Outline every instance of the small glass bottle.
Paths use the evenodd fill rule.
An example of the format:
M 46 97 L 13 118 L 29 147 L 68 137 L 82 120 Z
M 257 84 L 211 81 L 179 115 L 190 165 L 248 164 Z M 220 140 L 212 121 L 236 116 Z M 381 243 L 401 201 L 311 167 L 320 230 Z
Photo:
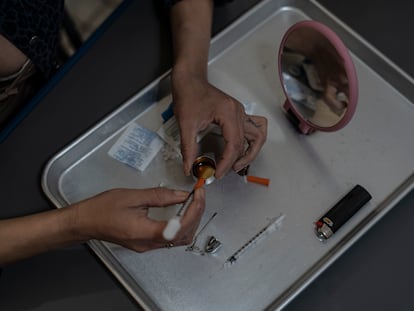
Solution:
M 216 163 L 213 154 L 205 154 L 198 157 L 197 157 L 192 166 L 192 171 L 193 177 L 197 180 L 202 179 L 205 181 L 205 185 L 207 185 L 211 183 L 215 180 L 214 174 L 215 174 L 216 167 Z

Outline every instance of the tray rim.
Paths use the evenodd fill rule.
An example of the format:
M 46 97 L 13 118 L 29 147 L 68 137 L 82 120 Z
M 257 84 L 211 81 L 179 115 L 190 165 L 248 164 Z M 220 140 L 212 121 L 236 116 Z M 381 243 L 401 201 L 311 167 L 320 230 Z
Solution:
M 372 211 L 366 216 L 346 235 L 337 243 L 333 249 L 320 259 L 297 280 L 271 303 L 265 310 L 281 310 L 287 305 L 304 289 L 322 273 L 383 217 L 414 188 L 414 172 L 405 180 Z M 370 69 L 385 81 L 393 86 L 396 91 L 413 104 L 409 97 L 414 98 L 414 90 L 410 92 L 403 87 L 396 87 L 393 83 L 397 79 L 404 78 L 404 82 L 410 85 L 414 85 L 414 79 L 385 55 L 333 14 L 325 7 L 316 0 L 285 0 L 280 3 L 280 10 L 297 10 L 307 15 L 300 8 L 296 7 L 297 3 L 303 6 L 303 2 L 314 5 L 329 18 L 334 27 L 327 23 L 334 30 L 339 27 L 366 49 L 379 58 L 372 61 L 362 60 Z M 67 206 L 54 196 L 48 185 L 48 174 L 59 159 L 74 147 L 86 139 L 132 101 L 138 98 L 169 77 L 172 69 L 169 69 L 119 106 L 105 117 L 53 156 L 45 165 L 41 178 L 41 187 L 48 198 L 58 209 Z M 102 241 L 92 240 L 86 243 L 110 271 L 144 310 L 161 310 L 157 304 L 152 300 L 148 296 L 116 259 Z M 211 40 L 213 44 L 256 11 L 274 0 L 264 0 L 251 7 L 248 11 L 231 23 Z M 378 60 L 382 63 L 381 68 L 374 70 L 372 64 L 376 64 Z M 208 60 L 210 64 L 220 53 Z M 354 53 L 350 48 L 351 53 L 361 59 L 359 54 Z M 120 131 L 130 123 L 128 123 L 117 130 Z M 383 70 L 384 65 L 392 71 Z M 65 169 L 70 169 L 75 163 Z

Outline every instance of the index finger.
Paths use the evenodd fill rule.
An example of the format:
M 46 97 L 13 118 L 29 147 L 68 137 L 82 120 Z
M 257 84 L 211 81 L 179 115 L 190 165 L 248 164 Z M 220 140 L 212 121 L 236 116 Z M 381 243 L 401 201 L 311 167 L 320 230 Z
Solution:
M 221 159 L 218 162 L 215 175 L 218 180 L 225 175 L 230 170 L 233 165 L 240 157 L 244 152 L 245 145 L 243 120 L 238 120 L 232 123 L 231 121 L 226 122 L 221 125 L 222 129 L 222 133 L 225 143 L 225 144 Z
M 186 176 L 190 175 L 191 166 L 195 159 L 198 152 L 197 133 L 198 135 L 197 128 L 193 126 L 189 127 L 190 126 L 186 127 L 180 123 L 180 137 L 181 153 L 183 157 L 184 172 Z
M 188 192 L 184 191 L 165 188 L 161 187 L 156 188 L 138 189 L 122 189 L 122 192 L 119 193 L 118 203 L 123 205 L 130 206 L 141 206 L 145 207 L 149 206 L 154 207 L 160 207 L 178 203 L 183 202 L 188 195 Z

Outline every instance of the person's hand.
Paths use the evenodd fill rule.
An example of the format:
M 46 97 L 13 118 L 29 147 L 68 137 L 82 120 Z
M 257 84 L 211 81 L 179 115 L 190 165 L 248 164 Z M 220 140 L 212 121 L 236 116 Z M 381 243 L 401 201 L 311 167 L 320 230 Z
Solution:
M 148 207 L 155 207 L 161 208 L 183 202 L 189 194 L 188 192 L 159 188 L 137 190 L 133 189 L 115 189 L 104 192 L 98 195 L 80 202 L 72 206 L 76 211 L 76 229 L 83 240 L 97 239 L 115 243 L 138 252 L 142 252 L 163 247 L 172 242 L 174 246 L 190 244 L 192 240 L 204 210 L 205 198 L 205 189 L 196 189 L 193 201 L 187 210 L 181 221 L 181 228 L 173 241 L 166 241 L 162 234 L 166 225 L 166 221 L 158 221 L 148 218 Z
M 224 150 L 220 160 L 218 161 L 215 176 L 221 179 L 231 168 L 237 172 L 250 164 L 257 156 L 266 139 L 267 131 L 267 118 L 246 114 L 242 104 L 232 97 L 226 94 L 212 85 L 206 80 L 184 73 L 173 71 L 172 79 L 174 111 L 180 129 L 181 143 L 181 149 L 184 165 L 184 174 L 189 175 L 192 164 L 198 154 L 198 145 L 196 141 L 197 134 L 205 129 L 212 123 L 220 126 L 225 144 Z

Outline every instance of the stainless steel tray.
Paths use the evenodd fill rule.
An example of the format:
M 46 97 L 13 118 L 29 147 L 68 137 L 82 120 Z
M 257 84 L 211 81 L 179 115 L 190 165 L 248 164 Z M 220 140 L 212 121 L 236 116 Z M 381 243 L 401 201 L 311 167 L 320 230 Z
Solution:
M 147 310 L 246 310 L 281 309 L 393 207 L 414 186 L 414 145 L 409 143 L 414 132 L 414 81 L 333 16 L 315 1 L 267 1 L 259 4 L 214 38 L 211 48 L 209 70 L 210 80 L 219 87 L 243 102 L 255 103 L 253 113 L 266 115 L 269 121 L 268 139 L 260 155 L 252 166 L 252 173 L 272 179 L 269 188 L 242 182 L 239 176 L 233 173 L 207 187 L 207 207 L 202 223 L 215 212 L 219 214 L 207 228 L 204 235 L 213 235 L 223 242 L 223 248 L 215 255 L 198 256 L 185 251 L 184 247 L 164 249 L 138 254 L 115 245 L 99 241 L 90 241 L 90 246 L 142 307 Z M 334 29 L 350 49 L 357 69 L 360 90 L 359 103 L 355 116 L 348 126 L 336 133 L 317 133 L 311 136 L 300 135 L 292 127 L 280 109 L 284 99 L 277 73 L 277 51 L 283 34 L 292 24 L 303 19 L 319 20 Z M 107 152 L 130 123 L 135 122 L 156 131 L 161 124 L 160 113 L 170 101 L 169 73 L 166 73 L 130 99 L 98 124 L 51 159 L 44 171 L 42 185 L 45 192 L 58 209 L 112 187 L 153 187 L 161 183 L 167 186 L 188 188 L 192 182 L 183 176 L 180 161 L 164 159 L 159 153 L 146 170 L 141 172 L 126 166 L 108 156 Z M 315 237 L 313 223 L 356 184 L 361 184 L 369 190 L 374 198 L 328 241 L 323 244 Z M 223 265 L 228 256 L 265 225 L 268 219 L 281 214 L 286 215 L 281 227 L 228 268 Z

